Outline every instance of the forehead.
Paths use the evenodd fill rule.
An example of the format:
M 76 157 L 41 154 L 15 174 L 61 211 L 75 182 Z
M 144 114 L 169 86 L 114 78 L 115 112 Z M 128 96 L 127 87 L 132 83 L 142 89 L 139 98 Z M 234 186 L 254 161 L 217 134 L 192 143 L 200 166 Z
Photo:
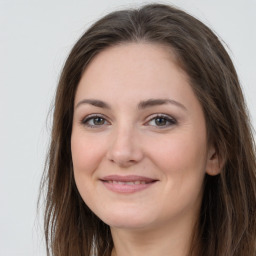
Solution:
M 128 42 L 106 48 L 95 56 L 86 68 L 84 73 L 92 72 L 95 68 L 99 69 L 102 68 L 106 68 L 100 71 L 109 71 L 115 69 L 116 71 L 120 71 L 120 68 L 128 70 L 135 70 L 139 68 L 153 67 L 152 63 L 159 63 L 160 60 L 165 62 L 169 64 L 172 63 L 179 67 L 178 63 L 178 59 L 177 55 L 172 48 L 168 46 L 163 44 L 144 42 Z M 180 71 L 184 71 L 181 68 Z
M 95 57 L 86 68 L 80 81 L 78 87 L 76 98 L 82 93 L 95 97 L 100 93 L 111 90 L 114 97 L 114 92 L 120 91 L 134 94 L 143 92 L 145 96 L 151 93 L 162 93 L 161 97 L 166 96 L 166 92 L 169 91 L 171 86 L 174 85 L 181 87 L 185 85 L 189 86 L 187 74 L 179 67 L 175 54 L 170 47 L 163 45 L 147 43 L 127 43 L 108 48 L 104 50 Z

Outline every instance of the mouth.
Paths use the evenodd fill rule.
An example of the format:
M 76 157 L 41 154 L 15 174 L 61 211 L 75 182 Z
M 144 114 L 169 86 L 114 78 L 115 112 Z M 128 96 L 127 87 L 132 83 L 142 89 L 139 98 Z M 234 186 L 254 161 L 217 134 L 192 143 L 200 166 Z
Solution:
M 118 181 L 114 180 L 104 181 L 104 180 L 102 181 L 108 183 L 112 184 L 116 184 L 131 185 L 135 185 L 144 184 L 148 184 L 152 182 L 140 181 L 135 180 L 137 181 Z
M 121 193 L 132 193 L 140 191 L 150 187 L 151 186 L 157 182 L 158 180 L 147 177 L 139 176 L 135 175 L 123 176 L 116 175 L 112 175 L 110 176 L 106 176 L 99 180 L 104 184 L 106 188 L 114 192 Z

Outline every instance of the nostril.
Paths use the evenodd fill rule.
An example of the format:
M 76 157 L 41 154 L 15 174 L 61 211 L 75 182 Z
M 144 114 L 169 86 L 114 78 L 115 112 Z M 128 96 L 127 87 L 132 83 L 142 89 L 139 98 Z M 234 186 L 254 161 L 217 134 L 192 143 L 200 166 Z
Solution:
M 113 163 L 117 164 L 117 165 L 126 167 L 135 164 L 140 161 L 143 157 L 140 144 L 138 144 L 138 139 L 134 133 L 131 129 L 127 130 L 127 126 L 126 128 L 118 131 L 114 131 L 113 134 L 113 138 L 112 143 L 109 144 L 110 146 L 107 153 L 107 159 Z

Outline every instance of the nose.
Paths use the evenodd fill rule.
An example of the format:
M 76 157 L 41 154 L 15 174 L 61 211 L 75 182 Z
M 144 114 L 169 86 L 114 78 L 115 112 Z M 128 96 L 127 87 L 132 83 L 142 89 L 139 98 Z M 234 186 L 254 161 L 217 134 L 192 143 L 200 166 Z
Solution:
M 121 129 L 121 128 L 115 131 L 113 131 L 113 133 L 111 137 L 111 142 L 108 150 L 107 155 L 108 160 L 116 164 L 121 167 L 128 167 L 133 165 L 141 161 L 143 157 L 143 153 L 138 134 L 131 128 L 130 129 L 126 127 L 127 128 Z

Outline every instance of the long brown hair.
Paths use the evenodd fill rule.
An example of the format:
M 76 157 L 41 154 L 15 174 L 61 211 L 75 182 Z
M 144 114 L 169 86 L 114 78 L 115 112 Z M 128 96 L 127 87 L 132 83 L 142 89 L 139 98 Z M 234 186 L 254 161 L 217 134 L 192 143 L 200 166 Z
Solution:
M 198 219 L 191 246 L 191 255 L 204 256 L 249 256 L 256 255 L 256 222 L 255 218 L 256 206 L 256 168 L 255 145 L 245 103 L 236 72 L 229 56 L 217 37 L 212 31 L 197 19 L 182 11 L 173 7 L 159 4 L 154 4 L 135 9 L 114 12 L 106 16 L 94 24 L 79 40 L 73 48 L 66 62 L 62 72 L 56 94 L 54 109 L 51 143 L 41 189 L 46 188 L 45 229 L 45 235 L 47 247 L 47 255 L 62 256 L 88 256 L 93 254 L 99 256 L 110 256 L 113 245 L 109 226 L 102 222 L 84 203 L 77 190 L 73 175 L 70 140 L 72 129 L 73 110 L 74 98 L 77 86 L 84 70 L 93 57 L 105 49 L 114 45 L 129 42 L 145 42 L 168 45 L 178 57 L 179 64 L 188 75 L 190 79 L 190 83 L 204 111 L 207 127 L 209 143 L 213 143 L 219 156 L 225 164 L 222 169 L 221 174 L 216 176 L 205 176 L 204 191 L 200 215 Z

